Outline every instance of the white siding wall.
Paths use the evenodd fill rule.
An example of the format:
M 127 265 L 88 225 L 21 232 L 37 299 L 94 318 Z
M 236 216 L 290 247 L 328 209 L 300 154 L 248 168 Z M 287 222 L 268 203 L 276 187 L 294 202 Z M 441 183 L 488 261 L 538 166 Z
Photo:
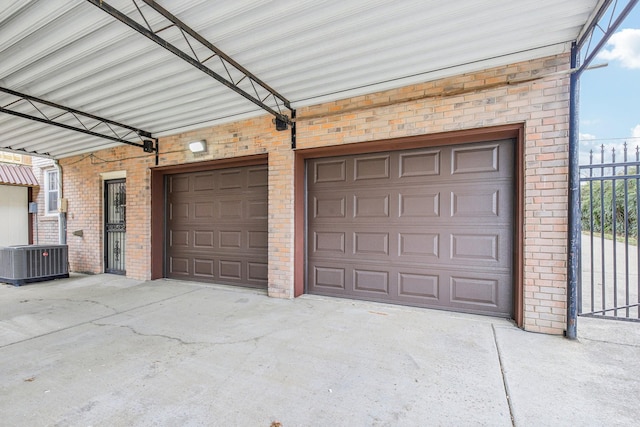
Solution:
M 0 246 L 20 245 L 24 245 L 28 244 L 28 187 L 0 185 Z

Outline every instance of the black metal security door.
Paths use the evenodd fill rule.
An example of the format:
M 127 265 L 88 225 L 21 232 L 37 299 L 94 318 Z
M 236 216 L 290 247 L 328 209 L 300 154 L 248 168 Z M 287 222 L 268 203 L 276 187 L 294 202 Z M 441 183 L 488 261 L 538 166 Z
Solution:
M 105 272 L 125 275 L 125 254 L 126 232 L 126 186 L 125 179 L 117 179 L 113 180 L 105 181 Z

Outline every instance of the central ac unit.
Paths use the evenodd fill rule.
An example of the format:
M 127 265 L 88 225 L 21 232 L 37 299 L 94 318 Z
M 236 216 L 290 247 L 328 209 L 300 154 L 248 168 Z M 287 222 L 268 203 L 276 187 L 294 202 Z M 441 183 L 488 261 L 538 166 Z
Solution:
M 4 247 L 0 248 L 0 282 L 10 283 L 17 286 L 27 283 L 50 280 L 69 277 L 68 266 L 68 249 L 67 245 L 26 245 L 18 246 Z

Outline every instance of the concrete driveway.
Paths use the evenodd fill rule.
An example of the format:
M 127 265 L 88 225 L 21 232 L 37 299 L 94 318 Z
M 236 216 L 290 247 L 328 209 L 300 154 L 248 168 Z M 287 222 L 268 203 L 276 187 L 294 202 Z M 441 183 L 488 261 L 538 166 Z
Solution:
M 634 425 L 639 418 L 640 373 L 640 324 L 580 318 L 580 341 L 523 332 L 507 320 L 391 305 L 307 296 L 293 300 L 269 299 L 262 291 L 166 280 L 142 282 L 111 275 L 75 276 L 67 279 L 15 287 L 0 284 L 0 425 L 13 426 L 315 426 L 450 426 L 487 425 L 491 426 Z
M 606 315 L 611 316 L 628 317 L 638 319 L 640 315 L 640 306 L 630 307 L 628 311 L 624 309 L 616 311 L 611 309 L 622 306 L 631 305 L 638 300 L 639 285 L 638 276 L 638 247 L 631 244 L 627 246 L 624 242 L 616 242 L 614 247 L 614 240 L 593 236 L 593 264 L 591 259 L 592 255 L 592 244 L 590 235 L 583 233 L 581 242 L 582 262 L 582 313 L 589 313 L 600 310 L 607 309 Z

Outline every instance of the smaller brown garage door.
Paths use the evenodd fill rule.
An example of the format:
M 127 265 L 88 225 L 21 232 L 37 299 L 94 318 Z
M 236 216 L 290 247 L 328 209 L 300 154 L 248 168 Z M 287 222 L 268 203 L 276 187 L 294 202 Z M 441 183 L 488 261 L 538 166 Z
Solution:
M 251 166 L 247 167 L 168 175 L 166 183 L 166 277 L 179 279 L 257 287 L 267 287 L 267 224 L 268 218 L 267 191 L 268 175 L 267 166 Z
M 307 246 L 307 290 L 311 293 L 505 316 L 511 316 L 513 280 L 513 140 L 490 142 L 308 160 L 307 167 L 308 190 L 307 195 L 308 223 Z

